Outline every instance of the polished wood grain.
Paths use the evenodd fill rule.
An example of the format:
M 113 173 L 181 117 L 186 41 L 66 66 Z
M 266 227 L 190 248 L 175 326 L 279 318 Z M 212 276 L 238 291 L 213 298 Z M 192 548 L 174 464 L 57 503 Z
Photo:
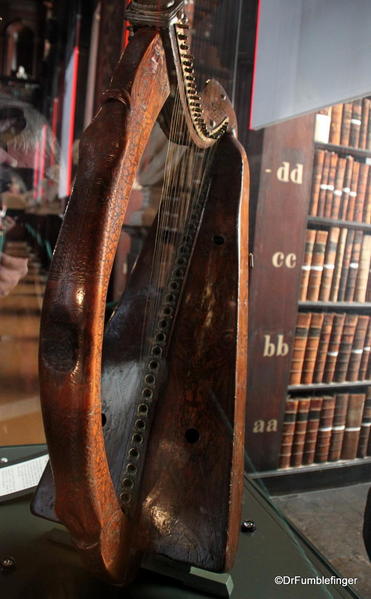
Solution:
M 81 140 L 81 156 L 75 188 L 67 211 L 51 268 L 46 292 L 42 319 L 40 353 L 40 380 L 44 419 L 56 489 L 56 513 L 69 529 L 88 566 L 102 576 L 122 581 L 129 575 L 132 559 L 130 539 L 133 526 L 121 511 L 108 469 L 101 424 L 100 390 L 102 342 L 106 291 L 116 247 L 139 160 L 155 120 L 169 92 L 165 58 L 159 35 L 149 29 L 138 33 L 116 70 L 105 102 Z

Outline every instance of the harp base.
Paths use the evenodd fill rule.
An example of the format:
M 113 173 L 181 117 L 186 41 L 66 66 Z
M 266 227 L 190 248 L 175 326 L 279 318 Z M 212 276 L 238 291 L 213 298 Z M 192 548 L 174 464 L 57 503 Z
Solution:
M 234 586 L 232 576 L 228 573 L 216 573 L 189 566 L 175 561 L 162 556 L 149 556 L 143 560 L 141 567 L 143 569 L 179 582 L 186 587 L 205 594 L 209 597 L 214 597 L 224 599 L 230 599 Z M 69 534 L 66 530 L 62 530 L 58 528 L 53 528 L 47 535 L 48 541 L 67 547 L 73 548 Z
M 169 578 L 173 579 L 187 587 L 205 594 L 209 596 L 227 599 L 231 597 L 234 586 L 232 576 L 228 573 L 216 573 L 185 565 L 160 556 L 156 556 L 145 559 L 142 564 L 142 568 Z

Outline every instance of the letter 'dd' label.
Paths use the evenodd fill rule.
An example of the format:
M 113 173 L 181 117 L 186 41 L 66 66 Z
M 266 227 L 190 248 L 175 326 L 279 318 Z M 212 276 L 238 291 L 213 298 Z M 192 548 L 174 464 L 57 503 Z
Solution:
M 291 167 L 290 162 L 283 161 L 281 165 L 277 170 L 277 178 L 279 181 L 287 183 L 291 181 L 292 183 L 299 184 L 303 184 L 303 169 L 304 165 L 301 163 L 296 163 L 295 167 Z
M 277 342 L 272 341 L 270 335 L 264 335 L 264 346 L 263 357 L 285 356 L 288 354 L 289 348 L 288 343 L 284 342 L 284 335 L 280 334 L 277 337 Z

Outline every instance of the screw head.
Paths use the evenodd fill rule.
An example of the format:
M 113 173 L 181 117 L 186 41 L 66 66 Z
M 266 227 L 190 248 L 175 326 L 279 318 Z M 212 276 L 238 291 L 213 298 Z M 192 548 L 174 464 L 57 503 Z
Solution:
M 4 464 L 8 463 L 9 459 L 6 457 L 0 457 L 0 464 Z
M 254 521 L 250 520 L 246 520 L 241 523 L 241 532 L 246 533 L 251 533 L 256 531 L 256 525 Z
M 6 556 L 0 559 L 0 570 L 4 572 L 8 572 L 15 568 L 16 564 L 15 558 L 11 556 Z

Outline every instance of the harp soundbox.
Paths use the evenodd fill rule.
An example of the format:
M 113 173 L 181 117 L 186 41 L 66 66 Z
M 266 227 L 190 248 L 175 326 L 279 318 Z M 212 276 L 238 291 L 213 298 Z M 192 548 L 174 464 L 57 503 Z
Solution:
M 227 571 L 233 563 L 239 532 L 243 482 L 244 424 L 247 365 L 248 171 L 246 155 L 236 138 L 236 119 L 228 97 L 218 82 L 210 80 L 201 94 L 197 92 L 189 44 L 189 28 L 182 1 L 133 0 L 127 13 L 135 32 L 113 75 L 109 88 L 103 94 L 101 107 L 82 137 L 77 177 L 52 262 L 43 307 L 40 340 L 40 378 L 42 407 L 51 465 L 44 474 L 32 506 L 34 513 L 61 521 L 67 528 L 89 570 L 111 582 L 124 584 L 132 578 L 144 554 L 157 554 L 213 571 Z M 117 309 L 105 328 L 104 319 L 107 288 L 117 245 L 140 159 L 156 120 L 170 141 L 163 177 L 162 194 L 159 210 Z

